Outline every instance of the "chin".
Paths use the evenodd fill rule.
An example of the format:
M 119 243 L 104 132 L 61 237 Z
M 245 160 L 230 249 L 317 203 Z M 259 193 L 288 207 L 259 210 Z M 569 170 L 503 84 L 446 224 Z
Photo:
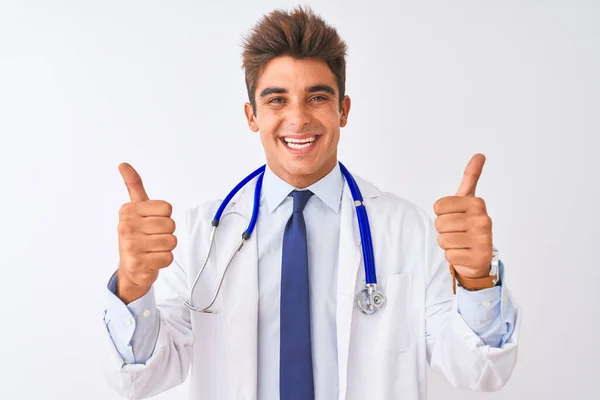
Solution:
M 295 162 L 289 162 L 283 165 L 285 169 L 286 169 L 288 173 L 294 176 L 304 176 L 314 174 L 318 170 L 318 166 L 315 163 L 306 161 L 297 161 Z

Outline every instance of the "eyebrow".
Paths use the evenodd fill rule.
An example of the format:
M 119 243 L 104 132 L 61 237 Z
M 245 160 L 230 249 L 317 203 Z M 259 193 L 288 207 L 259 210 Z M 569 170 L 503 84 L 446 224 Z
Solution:
M 305 89 L 305 92 L 311 93 L 316 92 L 323 91 L 335 96 L 335 90 L 331 86 L 324 84 L 318 84 L 309 87 Z M 259 96 L 262 97 L 267 96 L 273 94 L 284 94 L 289 93 L 287 89 L 280 87 L 268 87 L 261 91 Z

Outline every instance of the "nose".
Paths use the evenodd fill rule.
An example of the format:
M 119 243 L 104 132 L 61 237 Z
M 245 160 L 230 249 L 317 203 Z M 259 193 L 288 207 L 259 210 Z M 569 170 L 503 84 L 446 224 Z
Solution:
M 304 127 L 312 122 L 312 117 L 310 107 L 302 101 L 298 101 L 288 107 L 288 111 L 287 120 L 291 128 L 300 133 Z

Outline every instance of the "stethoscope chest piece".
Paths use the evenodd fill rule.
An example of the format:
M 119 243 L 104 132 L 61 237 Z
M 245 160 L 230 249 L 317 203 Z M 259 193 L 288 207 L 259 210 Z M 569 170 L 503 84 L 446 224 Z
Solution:
M 384 294 L 380 291 L 376 290 L 376 284 L 367 284 L 367 287 L 359 292 L 356 297 L 356 303 L 359 310 L 363 313 L 367 315 L 373 314 L 379 310 L 383 308 L 386 302 L 386 298 Z

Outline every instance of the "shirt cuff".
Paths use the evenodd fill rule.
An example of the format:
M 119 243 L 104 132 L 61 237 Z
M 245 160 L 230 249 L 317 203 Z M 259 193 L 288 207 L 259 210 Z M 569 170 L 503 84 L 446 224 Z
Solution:
M 115 271 L 108 284 L 108 304 L 105 314 L 105 324 L 116 349 L 127 364 L 143 364 L 151 357 L 155 346 L 159 328 L 159 317 L 156 305 L 153 287 L 142 297 L 127 305 L 116 296 L 117 280 L 117 275 Z
M 501 293 L 502 287 L 498 286 L 475 291 L 469 291 L 461 287 L 457 288 L 457 294 L 458 310 L 467 322 L 480 323 L 488 321 L 497 318 L 500 314 Z
M 497 286 L 486 289 L 474 291 L 468 291 L 461 287 L 457 287 L 457 308 L 459 313 L 475 334 L 479 336 L 485 344 L 494 347 L 501 347 L 509 336 L 514 325 L 514 310 L 511 303 L 504 284 L 504 265 L 500 260 L 499 265 L 499 277 L 501 283 Z

